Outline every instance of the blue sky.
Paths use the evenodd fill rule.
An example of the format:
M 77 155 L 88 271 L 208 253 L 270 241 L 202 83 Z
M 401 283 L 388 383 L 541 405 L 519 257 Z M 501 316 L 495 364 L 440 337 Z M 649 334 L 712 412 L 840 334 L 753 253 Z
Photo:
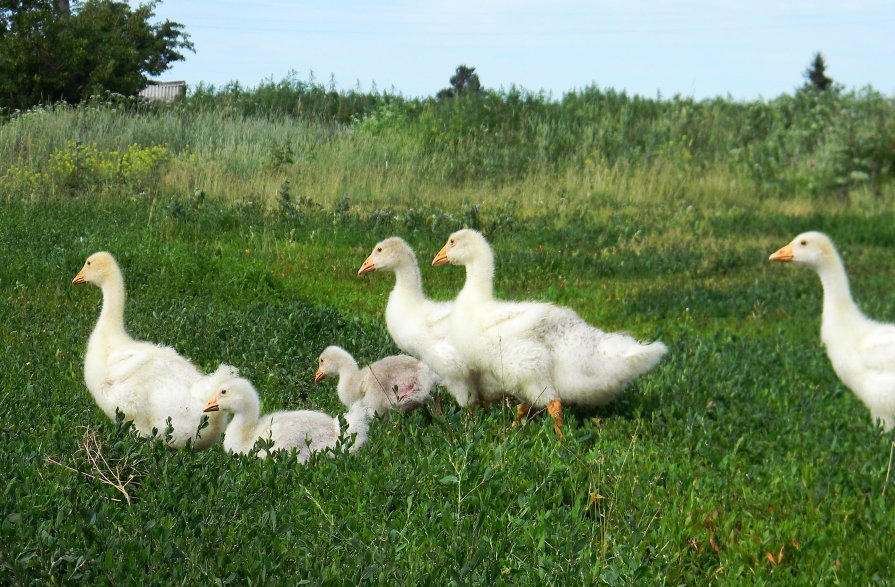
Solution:
M 736 0 L 684 0 L 678 1 L 606 0 L 452 0 L 363 2 L 354 0 L 307 1 L 167 0 L 156 8 L 157 17 L 183 23 L 197 49 L 158 79 L 221 84 L 234 80 L 251 87 L 268 78 L 279 80 L 294 70 L 300 79 L 308 79 L 312 70 L 317 81 L 328 82 L 333 75 L 339 88 L 393 90 L 406 96 L 435 95 L 460 63 L 475 67 L 484 86 L 492 88 L 519 86 L 532 91 L 544 90 L 559 98 L 565 92 L 593 84 L 646 96 L 678 94 L 700 98 L 729 95 L 736 99 L 772 98 L 797 88 L 815 51 L 822 51 L 828 64 L 828 75 L 852 89 L 869 85 L 889 95 L 895 95 L 895 0 L 742 1 Z

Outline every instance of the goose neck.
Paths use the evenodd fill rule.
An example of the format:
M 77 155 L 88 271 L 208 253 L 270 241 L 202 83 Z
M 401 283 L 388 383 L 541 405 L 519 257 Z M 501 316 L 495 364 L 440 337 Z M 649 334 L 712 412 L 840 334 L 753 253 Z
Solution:
M 259 412 L 256 408 L 255 410 L 237 413 L 235 414 L 229 426 L 236 430 L 242 431 L 253 428 L 257 425 L 259 418 Z
M 338 373 L 340 378 L 349 378 L 356 374 L 359 370 L 358 362 L 349 354 L 346 351 L 339 359 L 337 367 L 338 367 Z
M 119 271 L 107 276 L 102 285 L 103 304 L 100 316 L 97 323 L 97 330 L 102 330 L 105 334 L 115 337 L 126 337 L 124 325 L 124 308 L 126 296 L 124 282 Z
M 852 321 L 863 316 L 853 300 L 846 272 L 840 258 L 836 255 L 818 268 L 818 272 L 824 292 L 824 307 L 823 312 L 825 320 L 839 320 Z
M 341 367 L 339 371 L 339 381 L 337 385 L 337 394 L 340 400 L 344 405 L 349 406 L 363 397 L 360 388 L 359 368 Z
M 419 298 L 423 296 L 421 276 L 419 269 L 415 264 L 404 264 L 394 270 L 396 279 L 395 284 L 395 290 L 400 292 L 404 296 Z
M 468 295 L 470 294 L 480 298 L 489 299 L 493 297 L 493 282 L 494 266 L 493 257 L 489 254 L 480 257 L 466 265 L 466 281 L 463 289 Z
M 239 438 L 241 442 L 248 442 L 256 440 L 250 437 L 254 435 L 260 416 L 260 406 L 252 406 L 239 412 L 235 413 L 225 432 L 225 436 L 229 435 L 234 439 Z

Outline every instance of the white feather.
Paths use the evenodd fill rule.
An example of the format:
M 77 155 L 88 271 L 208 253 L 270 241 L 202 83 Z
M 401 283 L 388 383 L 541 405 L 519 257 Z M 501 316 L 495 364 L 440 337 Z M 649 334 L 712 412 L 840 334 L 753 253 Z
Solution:
M 85 382 L 100 409 L 113 421 L 119 409 L 141 434 L 164 437 L 169 417 L 173 430 L 169 445 L 173 448 L 183 447 L 191 438 L 193 448 L 204 449 L 218 441 L 226 423 L 219 414 L 211 414 L 208 427 L 197 433 L 203 415 L 202 411 L 212 392 L 210 388 L 222 377 L 235 372 L 234 368 L 224 365 L 215 373 L 205 376 L 188 360 L 169 347 L 133 340 L 125 331 L 123 319 L 125 296 L 124 280 L 117 264 L 110 253 L 100 252 L 90 256 L 75 281 L 79 283 L 92 283 L 103 290 L 103 309 L 88 342 L 85 358 Z
M 493 252 L 482 234 L 471 230 L 461 230 L 451 235 L 443 251 L 449 263 L 466 265 L 466 283 L 456 299 L 451 321 L 451 340 L 471 369 L 481 372 L 517 398 L 536 407 L 543 407 L 555 399 L 564 404 L 601 405 L 612 401 L 632 379 L 653 368 L 668 350 L 661 342 L 643 344 L 626 334 L 605 332 L 586 323 L 572 310 L 544 303 L 499 301 L 493 297 Z
M 820 277 L 824 292 L 821 337 L 835 373 L 858 397 L 870 411 L 872 420 L 880 422 L 887 431 L 895 425 L 895 325 L 877 322 L 866 317 L 854 302 L 845 269 L 837 250 L 827 235 L 812 231 L 798 235 L 790 244 L 771 256 L 771 260 L 788 262 L 813 268 Z

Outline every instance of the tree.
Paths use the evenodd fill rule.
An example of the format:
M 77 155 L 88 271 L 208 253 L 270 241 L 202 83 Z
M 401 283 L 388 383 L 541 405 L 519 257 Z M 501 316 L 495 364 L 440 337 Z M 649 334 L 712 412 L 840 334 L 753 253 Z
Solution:
M 438 92 L 437 98 L 442 99 L 447 99 L 460 96 L 466 94 L 480 94 L 483 90 L 479 78 L 475 71 L 474 67 L 470 68 L 465 65 L 461 65 L 456 68 L 455 74 L 448 79 L 452 88 L 445 88 Z
M 133 9 L 127 3 L 110 0 L 87 0 L 75 3 L 71 10 L 66 0 L 0 0 L 0 108 L 27 108 L 37 104 L 62 100 L 74 103 L 104 90 L 132 96 L 145 86 L 147 77 L 162 74 L 173 62 L 185 59 L 182 50 L 194 50 L 181 24 L 167 20 L 154 24 L 150 23 L 159 0 L 152 0 Z
M 823 56 L 820 52 L 817 52 L 809 68 L 804 73 L 806 80 L 806 87 L 812 88 L 819 91 L 825 91 L 831 87 L 833 80 L 825 74 L 826 66 Z

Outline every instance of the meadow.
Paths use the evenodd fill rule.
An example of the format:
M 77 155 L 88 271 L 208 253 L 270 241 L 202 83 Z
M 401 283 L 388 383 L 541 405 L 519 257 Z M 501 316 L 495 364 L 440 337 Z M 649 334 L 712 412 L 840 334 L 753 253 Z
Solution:
M 232 92 L 170 109 L 112 104 L 52 107 L 13 116 L 0 126 L 3 184 L 0 208 L 0 399 L 1 462 L 6 475 L 0 522 L 0 579 L 3 583 L 242 584 L 886 584 L 891 580 L 895 533 L 892 463 L 895 436 L 874 428 L 866 410 L 833 373 L 819 339 L 821 287 L 814 273 L 768 263 L 767 256 L 804 229 L 829 232 L 841 250 L 858 303 L 872 317 L 895 320 L 891 162 L 883 129 L 893 122 L 891 100 L 844 96 L 813 150 L 781 140 L 801 127 L 780 128 L 778 160 L 759 173 L 722 145 L 696 142 L 650 154 L 621 147 L 673 126 L 683 107 L 693 108 L 692 132 L 733 128 L 722 120 L 706 127 L 704 112 L 730 112 L 744 126 L 743 109 L 781 113 L 786 104 L 687 104 L 673 100 L 629 104 L 604 119 L 643 125 L 594 147 L 602 118 L 573 125 L 528 110 L 548 103 L 533 96 L 516 111 L 529 127 L 492 124 L 488 135 L 422 135 L 424 127 L 447 133 L 437 106 L 379 97 L 359 113 L 301 116 L 280 110 L 240 111 Z M 430 408 L 372 423 L 370 441 L 356 454 L 319 455 L 302 467 L 286 454 L 263 460 L 225 455 L 219 446 L 203 452 L 172 451 L 104 418 L 83 385 L 82 356 L 102 300 L 98 289 L 69 284 L 89 253 L 108 249 L 119 258 L 128 288 L 126 323 L 134 337 L 170 344 L 208 371 L 222 361 L 238 366 L 262 393 L 262 410 L 308 408 L 340 412 L 333 381 L 314 386 L 315 358 L 327 344 L 342 344 L 363 363 L 397 352 L 385 329 L 383 314 L 392 276 L 355 274 L 377 240 L 397 233 L 417 250 L 428 295 L 449 300 L 463 284 L 463 269 L 428 265 L 449 234 L 464 225 L 482 229 L 496 248 L 498 297 L 549 301 L 572 307 L 591 323 L 667 343 L 668 357 L 606 409 L 566 411 L 565 441 L 556 440 L 549 417 L 514 428 L 511 407 L 459 410 L 445 392 Z M 826 158 L 847 122 L 879 149 L 860 166 Z M 874 134 L 854 112 L 871 102 L 881 109 Z M 449 105 L 461 123 L 491 104 Z M 743 142 L 732 134 L 729 143 L 760 152 L 772 138 Z M 541 134 L 542 142 L 526 152 L 527 133 Z M 569 150 L 550 154 L 558 138 L 565 135 Z

